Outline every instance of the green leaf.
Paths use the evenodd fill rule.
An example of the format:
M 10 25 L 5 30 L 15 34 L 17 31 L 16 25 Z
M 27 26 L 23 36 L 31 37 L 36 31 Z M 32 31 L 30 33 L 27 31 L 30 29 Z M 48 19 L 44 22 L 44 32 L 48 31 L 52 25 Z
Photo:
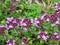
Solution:
M 53 27 L 54 32 L 58 32 L 58 28 L 57 27 Z
M 2 11 L 0 9 L 0 16 L 2 16 Z
M 37 45 L 42 45 L 38 42 L 34 43 Z
M 44 42 L 41 38 L 40 43 L 40 45 L 43 45 Z
M 1 22 L 1 24 L 6 24 L 6 20 L 3 19 Z
M 32 41 L 34 40 L 30 40 L 29 43 L 32 44 Z
M 5 35 L 8 35 L 8 30 L 3 31 L 5 32 Z
M 50 30 L 51 28 L 51 23 L 47 21 L 46 22 L 45 20 L 44 25 L 43 27 L 47 30 Z
M 4 38 L 1 34 L 0 36 L 0 40 L 4 41 Z

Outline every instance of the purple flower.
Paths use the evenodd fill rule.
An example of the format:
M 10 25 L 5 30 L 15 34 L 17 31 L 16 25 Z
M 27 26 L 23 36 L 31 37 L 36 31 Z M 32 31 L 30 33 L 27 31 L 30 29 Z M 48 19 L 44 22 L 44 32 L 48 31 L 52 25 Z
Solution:
M 40 33 L 42 37 L 42 35 L 47 35 L 49 33 L 47 31 L 43 31 Z
M 10 0 L 14 2 L 20 1 L 18 0 Z
M 43 20 L 39 18 L 35 18 L 35 27 L 36 25 L 38 29 L 40 26 L 43 26 Z
M 57 22 L 56 20 L 55 24 L 59 24 L 59 18 L 57 18 Z
M 21 27 L 21 21 L 23 21 L 19 18 L 16 18 L 15 20 L 18 26 L 19 24 Z
M 55 36 L 59 34 L 57 33 L 56 31 L 54 34 Z
M 46 41 L 48 39 L 47 36 L 44 35 L 43 34 L 42 39 Z
M 47 21 L 49 21 L 49 16 L 47 14 L 45 17 L 44 15 L 44 19 Z
M 21 24 L 21 26 L 25 27 L 24 28 L 24 29 L 28 29 L 32 26 L 33 20 L 28 18 L 24 18 L 26 19 L 22 19 Z
M 52 23 L 56 23 L 54 22 L 58 21 L 58 17 L 56 15 L 52 14 L 50 17 L 50 22 Z
M 4 32 L 5 27 L 2 25 L 0 25 L 0 34 L 3 34 Z
M 46 40 L 50 39 L 50 36 L 48 36 L 48 32 L 47 31 L 43 31 L 38 33 L 38 37 L 36 38 L 40 39 L 41 38 L 46 41 Z
M 28 44 L 29 42 L 28 38 L 24 37 L 22 39 L 24 40 L 21 42 Z
M 41 37 L 39 34 L 37 38 L 40 39 Z
M 6 28 L 7 30 L 15 28 L 12 26 L 14 25 L 7 24 L 6 23 Z
M 26 27 L 23 28 L 26 32 L 27 28 Z
M 54 23 L 50 25 L 53 27 L 57 25 Z
M 56 3 L 56 7 L 55 5 L 56 10 L 60 10 L 60 3 Z
M 12 17 L 8 18 L 7 19 L 7 23 L 11 22 L 15 19 Z
M 21 26 L 27 26 L 27 24 L 23 22 L 22 24 L 21 22 Z
M 9 30 L 10 29 L 14 29 L 17 25 L 17 23 L 13 17 L 9 18 L 7 18 L 6 29 Z
M 9 22 L 11 23 L 7 23 L 6 25 L 6 29 L 8 29 L 6 30 L 13 29 L 18 25 L 15 23 Z
M 43 20 L 49 21 L 49 17 L 48 14 L 44 13 L 41 17 L 42 21 Z
M 60 14 L 60 3 L 56 3 L 55 9 L 56 8 L 55 14 L 58 15 Z
M 58 35 L 56 36 L 54 36 L 55 41 L 56 40 L 59 40 L 60 38 L 60 36 Z
M 60 37 L 57 32 L 55 32 L 53 37 L 55 40 L 59 40 L 60 38 Z
M 26 24 L 30 23 L 28 24 L 32 24 L 31 19 L 27 18 L 26 18 L 22 21 L 25 22 Z
M 16 5 L 12 4 L 10 7 L 10 10 L 16 10 L 17 6 L 16 8 Z
M 6 45 L 15 45 L 15 40 L 8 40 L 7 42 L 6 40 Z
M 22 45 L 24 45 L 25 44 L 22 40 Z
M 60 12 L 60 10 L 57 10 L 56 9 L 55 14 L 59 16 Z

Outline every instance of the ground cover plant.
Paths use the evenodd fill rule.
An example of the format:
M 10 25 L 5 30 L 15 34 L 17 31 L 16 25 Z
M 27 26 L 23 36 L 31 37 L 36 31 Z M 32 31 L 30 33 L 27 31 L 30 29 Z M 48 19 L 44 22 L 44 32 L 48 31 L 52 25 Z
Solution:
M 0 0 L 0 45 L 60 45 L 60 0 Z

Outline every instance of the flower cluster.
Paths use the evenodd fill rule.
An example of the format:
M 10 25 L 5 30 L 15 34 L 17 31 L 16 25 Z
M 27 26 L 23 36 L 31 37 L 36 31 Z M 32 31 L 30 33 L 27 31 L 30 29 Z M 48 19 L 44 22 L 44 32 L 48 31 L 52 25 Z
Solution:
M 40 26 L 43 26 L 43 20 L 40 18 L 35 18 L 35 25 L 38 29 Z
M 15 45 L 15 43 L 16 45 L 15 40 L 8 40 L 7 42 L 6 40 L 6 45 Z
M 56 24 L 59 24 L 59 16 L 58 18 L 57 14 L 51 14 L 50 16 L 47 14 L 43 14 L 41 17 L 42 20 L 46 21 L 50 21 L 51 22 L 51 26 L 56 26 Z
M 7 17 L 7 21 L 6 24 L 7 22 L 6 27 L 7 30 L 12 29 L 14 29 L 17 25 L 21 25 L 20 24 L 21 19 L 17 18 L 15 19 L 12 17 L 8 18 Z
M 57 32 L 54 32 L 54 35 L 52 36 L 49 35 L 47 31 L 41 31 L 43 32 L 38 32 L 38 37 L 36 38 L 41 39 L 41 38 L 45 41 L 52 39 L 56 40 L 60 40 L 60 34 L 59 36 Z
M 12 17 L 8 18 L 7 17 L 7 21 L 6 28 L 7 30 L 12 29 L 13 29 L 18 25 L 24 27 L 23 29 L 26 30 L 30 28 L 33 22 L 33 20 L 28 18 L 23 19 L 17 18 L 15 19 Z
M 24 31 L 25 30 L 29 29 L 32 25 L 33 21 L 33 19 L 25 18 L 26 19 L 22 19 L 21 23 L 21 27 L 22 25 L 24 27 Z
M 56 3 L 55 9 L 56 7 L 56 12 L 54 13 L 59 14 L 60 14 L 60 3 Z
M 7 18 L 7 22 L 6 27 L 9 31 L 10 28 L 15 28 L 17 24 L 23 27 L 24 31 L 25 30 L 29 29 L 32 25 L 33 24 L 38 28 L 44 25 L 44 21 L 48 21 L 51 22 L 51 26 L 56 26 L 56 24 L 59 24 L 59 17 L 57 15 L 53 14 L 52 14 L 49 16 L 45 14 L 46 15 L 42 15 L 41 18 L 35 18 L 34 22 L 33 19 L 25 18 L 22 19 L 18 18 L 14 19 L 13 17 L 9 18 Z
M 56 32 L 55 32 L 53 37 L 55 40 L 59 40 L 60 39 L 60 35 Z
M 49 21 L 49 15 L 45 13 L 41 16 L 42 21 L 43 20 Z
M 60 19 L 60 3 L 56 3 L 55 9 L 56 7 L 55 13 Z
M 7 18 L 7 22 L 6 27 L 7 30 L 15 28 L 16 24 L 16 23 L 13 17 L 9 18 Z
M 17 19 L 12 18 L 14 17 L 8 18 L 7 17 L 7 22 L 6 26 L 7 30 L 17 27 L 16 26 L 18 22 L 18 25 L 22 26 L 24 30 L 25 30 L 29 29 L 32 25 L 33 23 L 36 27 L 40 28 L 39 27 L 44 25 L 44 21 L 50 21 L 51 22 L 51 26 L 56 26 L 56 24 L 59 24 L 59 16 L 58 16 L 60 13 L 60 3 L 56 3 L 56 10 L 54 14 L 49 15 L 46 13 L 45 13 L 39 18 L 35 18 L 33 22 L 33 19 L 26 18 L 22 19 L 17 18 Z M 13 10 L 17 9 L 16 8 L 16 6 L 15 5 L 11 5 L 10 9 Z
M 52 26 L 56 26 L 56 24 L 59 24 L 59 17 L 57 17 L 57 15 L 52 14 L 50 17 L 50 21 L 52 24 Z
M 29 40 L 25 37 L 23 37 L 22 41 L 22 45 L 27 44 L 28 44 Z
M 50 36 L 49 36 L 47 31 L 41 31 L 43 32 L 38 32 L 38 39 L 42 38 L 42 39 L 46 41 L 46 40 L 50 39 Z

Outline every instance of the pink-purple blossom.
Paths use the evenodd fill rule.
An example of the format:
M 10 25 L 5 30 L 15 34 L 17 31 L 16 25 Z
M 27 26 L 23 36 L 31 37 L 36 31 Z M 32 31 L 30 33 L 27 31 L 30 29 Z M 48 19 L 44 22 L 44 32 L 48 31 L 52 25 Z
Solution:
M 3 34 L 4 32 L 5 26 L 4 25 L 0 25 L 0 34 Z
M 42 19 L 40 18 L 35 18 L 35 25 L 38 29 L 40 26 L 44 26 L 42 25 L 44 24 Z
M 26 44 L 30 43 L 29 42 L 28 38 L 24 37 L 22 39 L 22 45 Z
M 38 37 L 36 38 L 40 39 L 41 38 L 45 41 L 46 41 L 51 37 L 49 36 L 47 31 L 41 31 L 43 32 L 38 32 Z
M 15 40 L 8 40 L 7 42 L 6 40 L 6 45 L 15 45 L 15 43 L 16 45 Z
M 16 10 L 17 6 L 13 4 L 10 6 L 10 11 L 15 10 Z
M 56 40 L 60 40 L 60 35 L 56 32 L 55 31 L 53 38 Z

